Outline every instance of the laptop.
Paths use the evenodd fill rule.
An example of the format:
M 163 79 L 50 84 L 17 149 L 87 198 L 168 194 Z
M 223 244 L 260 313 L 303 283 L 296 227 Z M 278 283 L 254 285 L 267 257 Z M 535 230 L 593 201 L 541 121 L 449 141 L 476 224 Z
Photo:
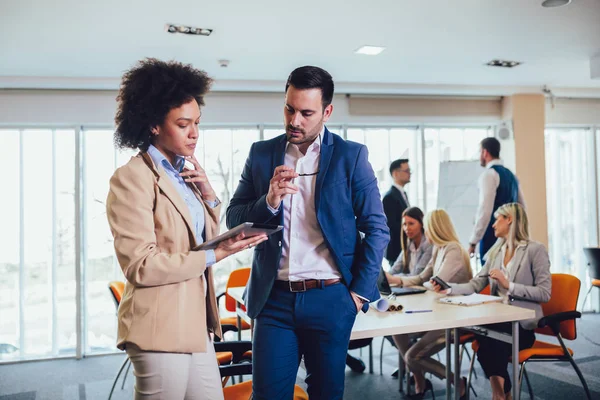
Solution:
M 390 287 L 389 283 L 385 274 L 383 267 L 380 267 L 380 271 L 377 282 L 378 289 L 382 295 L 386 295 L 393 294 L 398 296 L 423 293 L 427 290 L 422 288 L 408 287 Z

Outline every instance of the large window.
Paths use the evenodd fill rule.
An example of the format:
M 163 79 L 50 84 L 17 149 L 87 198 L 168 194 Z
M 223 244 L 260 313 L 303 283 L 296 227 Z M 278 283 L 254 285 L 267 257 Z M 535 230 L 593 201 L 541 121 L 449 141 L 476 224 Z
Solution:
M 582 287 L 588 289 L 587 261 L 583 252 L 583 247 L 598 245 L 596 153 L 593 129 L 579 128 L 576 129 L 547 129 L 545 133 L 546 159 L 546 179 L 548 212 L 549 246 L 553 272 L 562 272 L 576 275 L 582 282 Z
M 73 354 L 75 350 L 75 231 L 74 210 L 75 130 L 39 130 L 0 130 L 0 168 L 4 173 L 4 195 L 0 197 L 0 219 L 2 226 L 0 233 L 0 241 L 3 245 L 0 254 L 0 360 L 24 359 L 43 356 L 55 356 Z
M 420 182 L 422 182 L 422 171 L 420 157 L 418 156 L 420 152 L 420 144 L 418 132 L 417 128 L 347 128 L 346 139 L 366 145 L 369 151 L 369 160 L 377 177 L 380 191 L 383 196 L 389 189 L 392 183 L 392 179 L 388 169 L 391 162 L 397 159 L 409 159 L 409 165 L 412 171 L 411 178 L 411 182 L 405 187 L 411 204 L 416 205 L 422 204 L 423 197 Z

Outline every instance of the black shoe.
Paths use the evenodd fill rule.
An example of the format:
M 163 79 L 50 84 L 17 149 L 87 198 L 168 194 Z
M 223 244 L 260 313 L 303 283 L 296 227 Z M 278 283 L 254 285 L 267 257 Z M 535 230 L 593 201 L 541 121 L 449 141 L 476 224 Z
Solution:
M 396 368 L 391 375 L 394 379 L 397 379 L 398 378 L 399 370 L 400 369 Z
M 432 397 L 435 400 L 435 396 L 433 391 L 433 387 L 431 381 L 428 379 L 425 380 L 426 385 L 424 391 L 420 393 L 410 394 L 406 396 L 410 399 L 417 400 L 419 400 L 424 398 L 428 391 L 431 391 Z
M 346 361 L 346 365 L 353 371 L 359 373 L 363 373 L 366 368 L 365 364 L 361 359 L 351 356 L 353 355 L 347 354 Z

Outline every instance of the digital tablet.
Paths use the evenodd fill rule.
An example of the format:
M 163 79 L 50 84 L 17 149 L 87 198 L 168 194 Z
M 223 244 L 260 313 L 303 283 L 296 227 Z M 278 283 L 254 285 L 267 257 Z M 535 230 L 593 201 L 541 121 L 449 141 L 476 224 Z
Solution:
M 218 236 L 211 239 L 192 249 L 193 251 L 202 250 L 208 250 L 215 249 L 221 241 L 229 239 L 238 235 L 243 232 L 246 238 L 263 234 L 270 235 L 284 228 L 280 225 L 258 223 L 246 222 L 237 226 Z

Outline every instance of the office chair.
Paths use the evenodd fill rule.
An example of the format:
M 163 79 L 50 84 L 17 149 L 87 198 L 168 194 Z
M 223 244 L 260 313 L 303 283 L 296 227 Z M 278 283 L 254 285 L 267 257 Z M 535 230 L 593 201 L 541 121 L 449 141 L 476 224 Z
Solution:
M 216 352 L 230 352 L 233 354 L 232 363 L 228 365 L 223 365 L 219 367 L 222 380 L 224 400 L 246 400 L 251 399 L 252 393 L 252 380 L 228 386 L 225 386 L 229 378 L 238 375 L 252 375 L 252 364 L 251 360 L 247 358 L 247 354 L 252 351 L 252 343 L 249 341 L 228 341 L 226 342 L 219 342 L 214 344 Z M 308 400 L 308 394 L 299 386 L 295 384 L 293 400 Z
M 577 374 L 582 384 L 588 400 L 591 400 L 591 394 L 584 378 L 573 358 L 573 350 L 566 346 L 563 339 L 573 340 L 577 339 L 576 324 L 576 319 L 581 317 L 581 313 L 576 310 L 581 282 L 574 276 L 566 274 L 552 274 L 552 289 L 550 301 L 542 304 L 544 317 L 539 320 L 535 333 L 539 336 L 544 335 L 558 339 L 559 344 L 548 343 L 537 339 L 532 348 L 519 351 L 519 361 L 521 365 L 519 379 L 520 386 L 524 377 L 527 384 L 530 398 L 534 398 L 533 391 L 526 370 L 526 364 L 530 362 L 569 362 Z M 471 374 L 474 364 L 475 357 L 472 357 L 468 380 L 470 384 Z M 476 340 L 471 344 L 475 353 L 478 348 L 479 344 Z
M 123 295 L 125 283 L 121 281 L 110 281 L 108 287 L 112 297 L 115 304 L 116 312 L 118 312 L 118 308 Z M 110 400 L 114 391 L 114 389 L 122 372 L 125 367 L 127 367 L 123 379 L 121 390 L 123 390 L 125 383 L 131 364 L 128 357 L 126 356 L 113 382 L 108 399 Z
M 591 291 L 595 287 L 600 288 L 600 248 L 583 248 L 584 252 L 588 261 L 588 273 L 591 280 L 591 284 L 585 296 L 583 301 L 581 310 L 583 311 L 587 298 Z
M 221 298 L 225 296 L 225 307 L 227 311 L 234 313 L 236 312 L 236 302 L 232 297 L 227 294 L 227 290 L 231 287 L 245 287 L 249 279 L 251 268 L 240 268 L 231 272 L 227 282 L 225 291 L 217 296 L 217 305 Z M 231 317 L 224 317 L 220 319 L 221 325 L 229 325 L 235 327 L 238 333 L 238 340 L 241 340 L 241 331 L 250 329 L 251 327 L 247 322 L 242 319 L 241 322 L 241 327 L 238 326 L 238 320 L 236 315 Z

